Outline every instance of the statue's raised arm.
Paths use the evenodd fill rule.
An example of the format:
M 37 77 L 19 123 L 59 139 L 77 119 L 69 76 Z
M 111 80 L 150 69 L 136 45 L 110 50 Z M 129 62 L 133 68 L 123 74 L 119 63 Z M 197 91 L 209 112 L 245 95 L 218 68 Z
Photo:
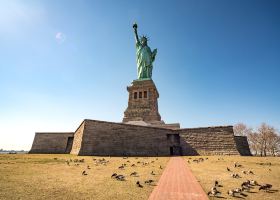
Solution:
M 137 27 L 138 27 L 136 23 L 134 23 L 133 26 L 135 37 L 137 43 L 140 43 L 137 31 Z

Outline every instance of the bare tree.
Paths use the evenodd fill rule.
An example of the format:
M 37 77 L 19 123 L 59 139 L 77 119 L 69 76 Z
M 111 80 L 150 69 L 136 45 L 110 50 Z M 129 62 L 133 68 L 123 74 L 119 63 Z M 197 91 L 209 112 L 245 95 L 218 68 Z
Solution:
M 261 141 L 258 133 L 254 132 L 252 132 L 248 134 L 248 142 L 252 153 L 254 153 L 254 155 L 258 155 L 260 153 Z
M 265 123 L 262 123 L 259 128 L 255 131 L 252 130 L 254 129 L 248 128 L 245 124 L 241 123 L 239 123 L 234 126 L 234 131 L 235 135 L 242 136 L 247 136 L 248 142 L 252 153 L 255 155 L 265 156 L 270 155 L 275 156 L 280 154 L 280 137 L 279 133 L 274 127 L 270 126 Z
M 240 123 L 236 124 L 233 128 L 234 132 L 235 135 L 240 136 L 246 136 L 250 134 L 251 132 L 252 134 L 252 128 L 247 127 L 244 123 Z
M 272 140 L 273 136 L 274 132 L 275 134 L 275 129 L 271 126 L 267 125 L 266 123 L 262 123 L 260 127 L 258 129 L 258 133 L 261 140 L 260 143 L 261 141 L 261 150 L 260 148 L 261 152 L 260 151 L 261 155 L 262 156 L 267 156 L 267 151 L 269 147 L 270 144 L 268 143 L 272 143 L 269 141 Z
M 280 137 L 277 133 L 277 132 L 274 128 L 270 131 L 272 132 L 269 132 L 267 140 L 267 150 L 268 150 L 270 155 L 274 156 L 279 153 L 280 147 Z

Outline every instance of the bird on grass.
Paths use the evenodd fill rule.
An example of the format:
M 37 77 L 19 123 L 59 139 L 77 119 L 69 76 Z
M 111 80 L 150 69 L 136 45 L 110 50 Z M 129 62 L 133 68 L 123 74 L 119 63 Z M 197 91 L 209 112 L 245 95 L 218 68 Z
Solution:
M 87 169 L 91 169 L 89 165 L 88 164 Z
M 248 173 L 254 175 L 254 172 L 250 170 Z
M 210 197 L 210 195 L 215 196 L 219 195 L 222 193 L 220 192 L 215 188 L 217 187 L 212 187 L 211 190 L 207 193 Z
M 248 181 L 250 182 L 250 185 L 255 186 L 261 186 L 256 182 L 258 181 L 252 180 Z
M 143 185 L 140 184 L 140 181 L 137 181 L 136 184 L 138 187 L 143 188 Z
M 124 169 L 124 165 L 120 166 L 117 168 L 121 169 Z
M 229 196 L 235 197 L 235 195 L 237 192 L 231 189 L 232 190 L 228 190 L 228 192 L 227 192 Z
M 147 184 L 150 184 L 154 182 L 154 180 L 150 179 L 151 180 L 147 180 L 143 183 Z
M 231 171 L 230 168 L 227 167 L 227 171 L 230 172 Z
M 199 160 L 195 159 L 194 158 L 193 162 L 199 163 Z
M 85 170 L 82 172 L 82 175 L 88 175 Z
M 160 167 L 158 168 L 163 169 L 161 165 L 160 166 Z
M 241 187 L 250 187 L 251 185 L 250 186 L 250 181 L 248 180 L 246 181 L 244 181 L 241 185 Z
M 137 176 L 139 174 L 137 172 L 133 172 L 129 175 L 132 176 Z
M 266 192 L 270 190 L 272 187 L 272 185 L 270 184 L 263 184 L 265 185 L 261 185 L 259 188 L 259 192 L 261 190 L 267 191 Z
M 151 175 L 156 175 L 152 170 Z
M 242 167 L 242 165 L 237 163 L 236 161 L 234 164 L 234 166 L 235 168 L 240 167 Z
M 240 174 L 234 173 L 230 176 L 233 178 L 242 178 L 238 175 Z
M 123 175 L 118 175 L 114 178 L 116 178 L 116 180 L 120 181 L 124 181 L 125 180 L 125 176 Z
M 235 192 L 240 194 L 241 195 L 245 197 L 249 195 L 244 194 L 243 192 L 243 188 L 235 188 L 234 190 Z
M 111 176 L 111 178 L 115 178 L 117 175 L 117 173 L 113 173 Z
M 216 179 L 215 182 L 215 187 L 223 187 L 221 184 L 220 186 L 217 180 Z

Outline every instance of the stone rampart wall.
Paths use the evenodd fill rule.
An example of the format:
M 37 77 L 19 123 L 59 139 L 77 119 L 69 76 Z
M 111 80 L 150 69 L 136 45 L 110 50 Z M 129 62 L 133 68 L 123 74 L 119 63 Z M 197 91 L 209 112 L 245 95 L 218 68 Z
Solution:
M 84 120 L 74 133 L 36 133 L 30 153 L 69 153 L 77 155 L 120 156 L 169 156 L 171 152 L 172 147 L 174 151 L 179 148 L 182 155 L 251 155 L 246 137 L 238 136 L 234 136 L 232 126 L 211 127 L 199 128 L 179 129 L 175 130 L 164 128 L 117 123 L 93 120 Z M 176 144 L 169 141 L 171 138 L 176 139 Z
M 67 153 L 67 145 L 68 139 L 69 137 L 73 137 L 74 133 L 72 132 L 61 132 L 63 133 L 57 132 L 59 133 L 35 133 L 35 137 L 33 142 L 31 150 L 30 149 L 29 153 L 56 153 L 58 154 L 63 153 Z
M 237 151 L 236 144 L 234 139 L 233 130 L 233 126 L 222 126 L 220 127 L 209 127 L 201 128 L 181 129 L 176 131 L 180 134 L 180 144 L 182 148 L 182 154 L 185 155 L 239 155 L 239 152 Z
M 91 120 L 84 120 L 84 129 L 82 139 L 82 143 L 79 152 L 71 150 L 73 151 L 70 153 L 81 155 L 99 155 L 122 156 L 165 156 L 169 155 L 169 147 L 167 143 L 167 134 L 172 133 L 172 130 L 160 128 L 149 127 L 134 125 L 119 123 L 108 122 Z M 74 138 L 74 144 L 76 139 Z

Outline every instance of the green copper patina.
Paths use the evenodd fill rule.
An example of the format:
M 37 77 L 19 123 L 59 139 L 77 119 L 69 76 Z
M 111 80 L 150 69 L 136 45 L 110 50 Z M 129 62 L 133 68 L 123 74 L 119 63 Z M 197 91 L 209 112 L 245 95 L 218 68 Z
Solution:
M 147 43 L 148 40 L 146 36 L 142 36 L 140 40 L 139 39 L 137 31 L 137 25 L 135 22 L 133 25 L 136 41 L 136 50 L 137 70 L 137 78 L 140 80 L 147 79 L 151 79 L 152 77 L 153 63 L 155 59 L 155 57 L 157 53 L 157 49 L 155 49 L 154 48 L 153 53 Z

